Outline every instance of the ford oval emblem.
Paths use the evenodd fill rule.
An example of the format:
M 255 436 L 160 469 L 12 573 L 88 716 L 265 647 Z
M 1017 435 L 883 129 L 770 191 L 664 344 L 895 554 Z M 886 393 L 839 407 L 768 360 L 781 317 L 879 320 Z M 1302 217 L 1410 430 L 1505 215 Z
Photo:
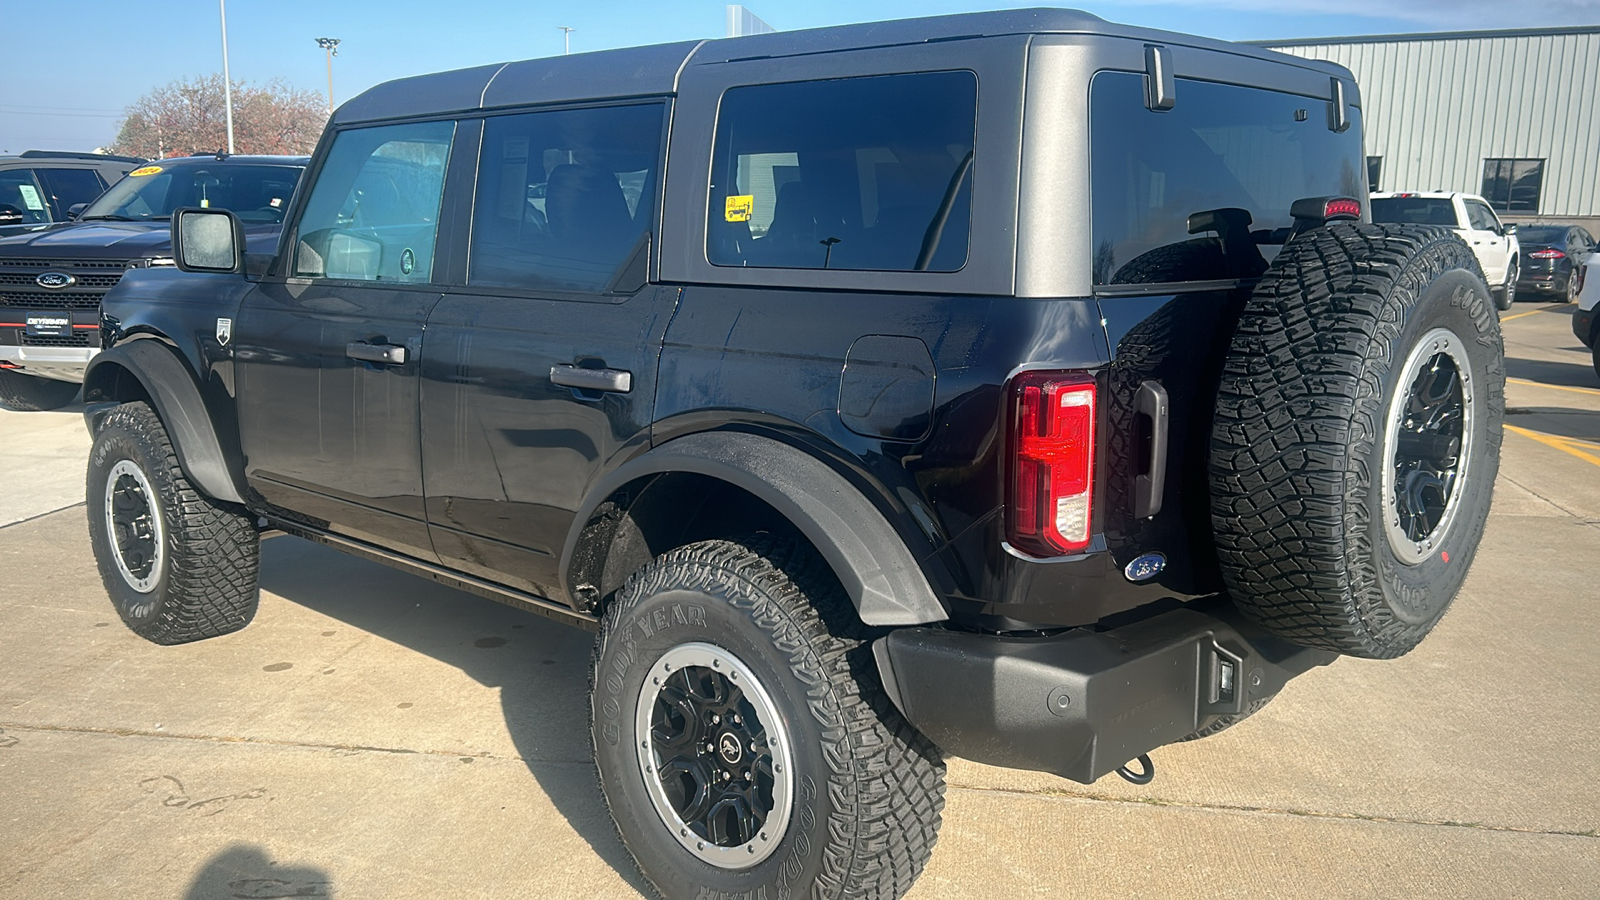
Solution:
M 54 271 L 46 271 L 35 278 L 36 284 L 43 288 L 55 290 L 64 289 L 76 284 L 77 278 L 69 273 Z
M 1127 564 L 1124 571 L 1128 580 L 1132 582 L 1142 582 L 1154 577 L 1164 570 L 1167 560 L 1163 553 L 1157 552 L 1151 552 L 1139 556 Z

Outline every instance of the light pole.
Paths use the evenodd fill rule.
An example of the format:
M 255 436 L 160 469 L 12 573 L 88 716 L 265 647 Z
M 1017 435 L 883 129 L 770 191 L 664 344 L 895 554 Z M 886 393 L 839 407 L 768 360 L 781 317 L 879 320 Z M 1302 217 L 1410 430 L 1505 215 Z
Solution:
M 225 107 L 225 114 L 227 133 L 227 150 L 230 155 L 235 152 L 234 130 L 231 99 L 231 76 L 229 71 L 225 0 L 219 0 L 221 19 L 222 48 L 224 71 Z
M 328 112 L 331 117 L 334 108 L 333 97 L 333 86 L 331 61 L 333 57 L 337 55 L 337 48 L 341 41 L 337 38 L 318 37 L 315 42 L 326 51 L 327 55 L 328 101 Z
M 570 54 L 570 35 L 576 28 L 564 26 L 558 26 L 564 33 L 564 55 Z

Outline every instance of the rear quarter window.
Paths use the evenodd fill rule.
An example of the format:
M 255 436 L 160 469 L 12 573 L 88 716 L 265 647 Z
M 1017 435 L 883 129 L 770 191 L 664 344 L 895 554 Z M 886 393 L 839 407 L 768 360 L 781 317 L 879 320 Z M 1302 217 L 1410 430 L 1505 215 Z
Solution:
M 1266 90 L 1178 78 L 1174 109 L 1154 112 L 1146 107 L 1143 74 L 1103 71 L 1094 77 L 1090 89 L 1091 226 L 1094 248 L 1093 277 L 1097 286 L 1235 279 L 1259 276 L 1280 248 L 1293 222 L 1289 209 L 1297 198 L 1335 195 L 1365 197 L 1364 170 L 1358 110 L 1351 109 L 1352 127 L 1341 134 L 1328 129 L 1324 100 Z

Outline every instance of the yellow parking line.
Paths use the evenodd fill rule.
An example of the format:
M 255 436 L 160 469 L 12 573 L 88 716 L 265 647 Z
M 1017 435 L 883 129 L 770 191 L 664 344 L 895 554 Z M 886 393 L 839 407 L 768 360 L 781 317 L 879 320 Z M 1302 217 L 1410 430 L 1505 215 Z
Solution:
M 1567 453 L 1600 467 L 1600 455 L 1592 454 L 1571 446 L 1561 439 L 1517 426 L 1507 424 L 1503 427 L 1508 431 L 1518 434 Z
M 1548 384 L 1520 378 L 1509 377 L 1505 380 L 1510 383 L 1572 392 L 1600 396 L 1600 390 L 1568 386 Z
M 1504 316 L 1500 318 L 1500 322 L 1503 323 L 1524 317 L 1534 315 L 1538 313 L 1555 311 L 1563 309 L 1574 304 L 1573 300 L 1562 303 L 1508 316 Z

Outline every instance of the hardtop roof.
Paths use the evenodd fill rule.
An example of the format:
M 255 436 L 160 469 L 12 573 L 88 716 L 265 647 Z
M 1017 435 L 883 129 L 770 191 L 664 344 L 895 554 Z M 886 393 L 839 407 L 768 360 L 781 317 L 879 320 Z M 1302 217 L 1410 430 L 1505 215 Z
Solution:
M 1027 9 L 916 18 L 591 52 L 490 65 L 410 77 L 379 84 L 339 106 L 330 121 L 331 126 L 409 116 L 421 116 L 536 104 L 672 94 L 685 67 L 764 58 L 777 58 L 982 37 L 1029 34 L 1086 34 L 1140 40 L 1250 57 L 1351 78 L 1348 70 L 1336 64 L 1302 58 L 1236 43 L 1112 23 L 1083 11 L 1060 9 Z

